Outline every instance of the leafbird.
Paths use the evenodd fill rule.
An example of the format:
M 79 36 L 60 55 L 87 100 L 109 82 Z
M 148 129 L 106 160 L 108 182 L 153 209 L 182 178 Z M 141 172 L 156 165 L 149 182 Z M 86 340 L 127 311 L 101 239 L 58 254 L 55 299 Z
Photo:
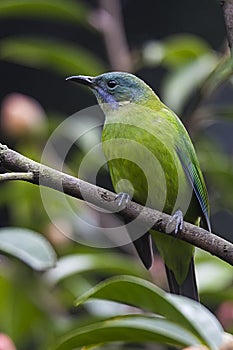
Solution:
M 155 93 L 144 81 L 132 74 L 124 72 L 108 72 L 95 77 L 85 76 L 71 76 L 66 79 L 86 85 L 92 90 L 105 115 L 105 122 L 102 134 L 102 146 L 108 165 L 113 186 L 117 194 L 116 199 L 120 207 L 132 199 L 138 203 L 164 212 L 171 215 L 175 225 L 175 236 L 182 227 L 183 219 L 191 223 L 202 226 L 210 231 L 209 207 L 208 196 L 204 180 L 192 142 L 185 127 L 175 113 L 164 104 Z M 171 235 L 167 235 L 147 228 L 145 229 L 136 223 L 132 225 L 127 225 L 135 247 L 145 267 L 149 269 L 153 263 L 152 237 L 159 252 L 164 260 L 170 292 L 186 296 L 195 300 L 199 300 L 196 282 L 193 257 L 194 250 L 193 246 Z M 137 232 L 135 237 L 133 232 Z

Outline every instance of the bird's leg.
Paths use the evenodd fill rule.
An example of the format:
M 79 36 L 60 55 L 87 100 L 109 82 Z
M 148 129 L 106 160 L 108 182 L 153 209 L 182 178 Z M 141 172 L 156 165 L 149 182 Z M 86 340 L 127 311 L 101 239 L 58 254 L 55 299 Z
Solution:
M 131 199 L 131 198 L 130 194 L 129 194 L 125 192 L 119 192 L 115 197 L 114 199 L 117 203 L 119 208 L 120 207 L 123 205 L 124 205 L 124 207 L 128 204 Z
M 183 214 L 181 210 L 177 210 L 172 216 L 171 221 L 170 219 L 169 224 L 175 221 L 175 228 L 174 232 L 176 236 L 178 232 L 182 230 L 183 226 Z

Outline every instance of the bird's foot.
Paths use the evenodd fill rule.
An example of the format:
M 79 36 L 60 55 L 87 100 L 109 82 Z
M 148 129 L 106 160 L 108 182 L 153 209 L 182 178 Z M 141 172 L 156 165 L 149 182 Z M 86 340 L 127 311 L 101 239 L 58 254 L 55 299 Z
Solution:
M 176 236 L 178 232 L 182 230 L 183 226 L 183 222 L 184 222 L 183 218 L 183 214 L 181 210 L 177 210 L 172 216 L 172 217 L 168 224 L 169 225 L 174 222 L 175 222 L 175 228 L 174 232 Z
M 119 208 L 120 207 L 123 205 L 124 205 L 124 207 L 130 202 L 131 198 L 131 197 L 128 193 L 124 192 L 121 192 L 117 194 L 114 199 L 117 203 Z

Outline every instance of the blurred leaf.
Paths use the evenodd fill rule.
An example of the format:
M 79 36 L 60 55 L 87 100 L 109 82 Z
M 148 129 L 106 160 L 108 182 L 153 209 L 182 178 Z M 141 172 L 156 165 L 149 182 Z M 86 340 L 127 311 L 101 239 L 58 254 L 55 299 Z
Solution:
M 93 272 L 95 273 L 100 272 L 106 274 L 130 274 L 134 276 L 147 277 L 149 278 L 149 273 L 142 267 L 138 264 L 133 262 L 132 258 L 128 258 L 122 254 L 97 253 L 97 254 L 91 253 L 93 254 L 87 254 L 71 255 L 63 257 L 59 259 L 55 268 L 49 270 L 44 276 L 47 281 L 52 284 L 56 284 L 63 279 L 75 274 L 78 274 L 86 272 Z
M 138 315 L 128 315 L 116 317 L 112 319 L 108 319 L 102 322 L 95 323 L 85 327 L 81 327 L 74 332 L 64 337 L 54 348 L 57 350 L 67 350 L 76 349 L 79 347 L 117 341 L 145 343 L 150 342 L 154 342 L 174 345 L 183 347 L 189 345 L 193 345 L 198 343 L 197 338 L 190 334 L 187 330 L 159 317 L 144 315 Z
M 201 38 L 193 35 L 182 34 L 180 35 L 174 35 L 165 39 L 164 44 L 164 48 L 165 52 L 163 62 L 163 64 L 175 69 L 193 61 L 200 57 L 209 53 L 211 49 L 207 42 Z
M 45 238 L 39 234 L 31 230 L 13 227 L 9 227 L 0 229 L 0 250 L 7 253 L 12 255 L 20 259 L 34 269 L 41 271 L 52 267 L 55 265 L 56 259 L 55 253 L 49 242 Z
M 213 349 L 217 349 L 221 342 L 222 334 L 222 329 L 216 318 L 202 305 L 190 299 L 184 297 L 172 295 L 163 291 L 151 283 L 136 277 L 128 276 L 119 276 L 121 277 L 112 278 L 97 285 L 78 299 L 77 303 L 80 304 L 91 298 L 103 299 L 120 302 L 135 306 L 160 315 L 182 327 L 198 337 L 199 341 Z
M 143 63 L 148 65 L 151 66 L 162 64 L 161 63 L 164 57 L 164 46 L 163 42 L 156 40 L 158 41 L 150 41 L 145 44 L 142 50 L 142 53 Z
M 64 0 L 0 0 L 0 17 L 26 17 L 43 18 L 47 18 L 76 23 L 81 23 L 85 22 L 87 14 L 86 6 L 82 3 L 76 1 Z
M 67 76 L 70 74 L 74 74 L 77 72 L 80 74 L 97 75 L 105 70 L 103 64 L 93 54 L 82 48 L 76 45 L 68 44 L 64 42 L 59 42 L 55 39 L 51 40 L 39 38 L 19 37 L 15 38 L 8 38 L 1 41 L 0 46 L 0 58 L 6 60 L 38 68 L 48 68 L 61 74 Z
M 233 56 L 226 55 L 219 60 L 218 56 L 209 46 L 206 42 L 199 38 L 192 35 L 186 35 L 182 34 L 169 37 L 163 41 L 150 42 L 146 44 L 143 50 L 143 58 L 148 65 L 156 65 L 160 64 L 166 66 L 170 71 L 164 83 L 162 95 L 165 102 L 167 104 L 178 113 L 182 110 L 182 107 L 186 100 L 195 89 L 198 89 L 198 94 L 201 99 L 208 97 L 224 82 L 232 77 L 233 69 Z
M 195 257 L 195 262 L 197 271 L 199 286 L 199 290 L 201 293 L 211 291 L 216 293 L 230 286 L 233 281 L 232 267 L 231 265 L 216 257 L 211 255 L 204 251 L 196 248 Z M 221 283 L 216 283 L 216 281 L 221 281 Z
M 161 64 L 166 66 L 171 69 L 176 69 L 190 63 L 195 60 L 201 56 L 206 54 L 212 50 L 207 43 L 201 38 L 197 36 L 184 34 L 178 34 L 166 38 L 162 41 L 153 41 L 146 43 L 143 49 L 143 57 L 146 63 L 150 65 L 154 65 Z
M 219 261 L 211 261 L 213 260 L 197 264 L 197 269 L 198 279 L 200 286 L 200 293 L 205 293 L 208 291 L 213 293 L 214 292 L 216 293 L 230 286 L 233 281 L 232 268 L 231 266 L 227 264 L 224 267 L 224 262 L 220 260 Z M 216 283 L 216 281 L 221 281 L 221 283 Z
M 103 320 L 103 318 L 121 316 L 119 315 L 124 315 L 129 312 L 129 307 L 126 305 L 115 302 L 105 300 L 95 299 L 91 299 L 93 300 L 88 300 L 84 305 L 85 309 L 90 313 L 94 315 L 100 319 L 100 316 Z
M 209 305 L 211 303 L 215 305 L 227 300 L 233 300 L 233 288 L 232 283 L 233 281 L 232 266 L 218 258 L 200 249 L 196 249 L 195 259 L 195 263 L 198 280 L 198 289 L 201 297 L 201 301 L 203 301 Z
M 169 74 L 165 80 L 163 86 L 162 98 L 165 103 L 170 107 L 176 111 L 176 113 L 180 113 L 184 104 L 186 100 L 195 89 L 200 86 L 217 64 L 217 59 L 215 55 L 211 53 L 204 55 L 199 58 L 191 63 Z

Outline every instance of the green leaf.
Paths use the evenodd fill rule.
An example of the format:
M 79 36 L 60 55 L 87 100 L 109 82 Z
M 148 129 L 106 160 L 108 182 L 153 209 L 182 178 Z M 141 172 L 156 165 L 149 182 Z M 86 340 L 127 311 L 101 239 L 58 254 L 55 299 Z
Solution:
M 80 274 L 86 272 L 100 272 L 106 274 L 129 274 L 134 276 L 138 276 L 146 278 L 150 278 L 148 272 L 138 264 L 133 262 L 132 258 L 128 258 L 121 254 L 111 254 L 107 253 L 97 254 L 91 253 L 93 254 L 79 254 L 71 255 L 63 257 L 59 259 L 55 268 L 49 270 L 44 276 L 47 281 L 52 284 L 55 284 L 68 277 L 75 274 Z
M 164 65 L 170 69 L 176 69 L 192 62 L 203 55 L 204 55 L 211 51 L 211 49 L 207 43 L 200 37 L 189 34 L 179 34 L 177 35 L 173 35 L 166 38 L 162 41 L 151 41 L 146 44 L 143 49 L 143 58 L 145 62 L 150 65 L 155 65 L 160 64 Z
M 144 315 L 138 315 L 128 315 L 117 317 L 93 324 L 85 327 L 81 327 L 65 337 L 53 348 L 57 350 L 68 350 L 76 349 L 79 347 L 93 345 L 103 343 L 119 341 L 127 342 L 140 343 L 152 342 L 175 345 L 184 347 L 184 346 L 197 344 L 198 340 L 185 329 L 175 324 L 156 316 Z
M 20 259 L 34 269 L 40 271 L 45 270 L 54 266 L 56 262 L 56 258 L 55 253 L 49 242 L 41 235 L 31 230 L 13 227 L 9 227 L 0 229 L 0 249 L 1 251 L 12 255 Z
M 198 288 L 200 296 L 202 301 L 213 308 L 217 307 L 221 302 L 225 302 L 227 300 L 233 300 L 233 288 L 232 283 L 233 279 L 232 270 L 232 266 L 218 258 L 200 249 L 196 249 L 195 258 L 195 262 L 196 270 L 198 278 Z M 221 283 L 216 283 L 216 281 L 221 281 Z
M 0 17 L 9 17 L 13 16 L 16 17 L 45 18 L 54 19 L 58 20 L 71 22 L 76 23 L 83 23 L 86 21 L 87 11 L 86 7 L 81 3 L 76 1 L 64 0 L 0 0 Z
M 222 329 L 216 318 L 206 309 L 200 304 L 190 299 L 184 297 L 171 295 L 163 291 L 151 283 L 136 277 L 128 276 L 120 276 L 103 282 L 93 288 L 78 299 L 77 304 L 80 304 L 91 298 L 104 299 L 129 304 L 160 315 L 182 327 L 183 327 L 199 338 L 199 341 L 216 350 L 221 342 L 222 333 Z
M 223 330 L 220 324 L 213 314 L 209 313 L 211 312 L 201 304 L 195 301 L 181 296 L 175 295 L 167 295 L 177 307 L 195 329 L 194 333 L 198 332 L 200 341 L 206 345 L 211 349 L 215 349 L 218 350 L 222 342 Z
M 200 249 L 196 249 L 195 256 L 195 262 L 198 278 L 199 289 L 200 293 L 213 292 L 218 293 L 222 290 L 224 290 L 232 284 L 233 277 L 232 272 L 232 266 L 218 258 Z M 217 283 L 215 282 L 221 279 L 221 283 Z
M 204 55 L 210 52 L 211 50 L 210 46 L 201 38 L 197 36 L 189 34 L 180 34 L 176 35 L 172 35 L 164 40 L 164 55 L 163 64 L 171 68 L 177 68 L 191 62 Z
M 31 66 L 37 68 L 47 68 L 66 76 L 70 74 L 75 74 L 75 73 L 91 75 L 97 75 L 105 70 L 103 65 L 98 58 L 91 53 L 81 47 L 76 46 L 52 39 L 51 40 L 40 38 L 19 37 L 15 38 L 8 38 L 1 41 L 0 52 L 0 58 L 9 61 L 11 61 L 25 65 Z

